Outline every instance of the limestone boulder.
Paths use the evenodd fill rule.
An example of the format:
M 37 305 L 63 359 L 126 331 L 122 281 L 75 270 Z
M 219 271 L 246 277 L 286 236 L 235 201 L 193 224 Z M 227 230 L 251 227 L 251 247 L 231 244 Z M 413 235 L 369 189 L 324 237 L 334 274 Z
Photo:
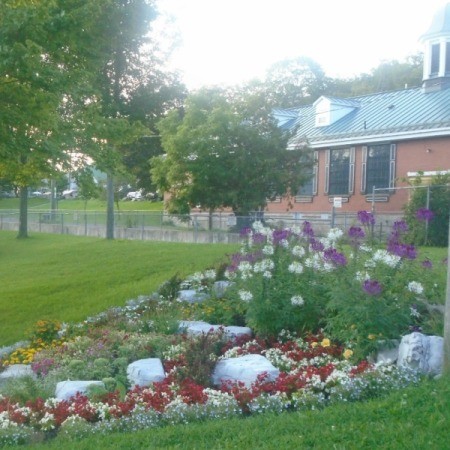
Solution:
M 209 296 L 208 294 L 202 293 L 195 290 L 185 289 L 187 290 L 182 290 L 178 291 L 178 301 L 182 302 L 193 303 L 200 303 L 206 300 Z
M 76 380 L 74 381 L 68 380 L 66 381 L 58 382 L 56 386 L 55 397 L 60 400 L 68 400 L 72 397 L 76 396 L 76 394 L 85 394 L 88 392 L 89 388 L 97 386 L 100 387 L 105 387 L 103 382 L 101 381 L 90 380 L 86 381 Z
M 268 359 L 261 355 L 255 354 L 250 354 L 239 357 L 220 360 L 216 365 L 212 377 L 212 381 L 214 385 L 219 386 L 224 382 L 228 381 L 233 383 L 238 382 L 243 382 L 248 387 L 257 380 L 258 376 L 263 374 L 267 374 L 266 381 L 274 381 L 279 375 L 280 371 L 270 363 Z
M 148 386 L 155 382 L 162 382 L 165 378 L 165 372 L 161 360 L 158 358 L 149 358 L 138 360 L 128 365 L 127 370 L 127 378 L 131 386 L 135 386 L 135 385 L 143 387 Z

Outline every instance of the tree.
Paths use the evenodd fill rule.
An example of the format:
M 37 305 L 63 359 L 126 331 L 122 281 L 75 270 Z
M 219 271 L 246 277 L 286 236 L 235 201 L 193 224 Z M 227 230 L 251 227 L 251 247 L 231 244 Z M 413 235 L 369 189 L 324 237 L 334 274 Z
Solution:
M 160 190 L 169 193 L 168 209 L 170 213 L 187 214 L 192 207 L 199 206 L 209 212 L 219 208 L 231 208 L 236 216 L 248 216 L 250 212 L 264 208 L 269 197 L 286 194 L 291 189 L 296 190 L 305 179 L 300 162 L 301 150 L 287 151 L 288 134 L 284 133 L 269 116 L 265 110 L 256 110 L 244 101 L 230 101 L 224 91 L 205 89 L 188 97 L 184 108 L 170 113 L 159 125 L 165 155 L 152 160 L 152 175 Z
M 90 105 L 90 120 L 82 120 L 85 126 L 84 132 L 91 136 L 91 155 L 98 168 L 107 174 L 107 226 L 106 237 L 111 240 L 114 236 L 114 177 L 126 170 L 125 162 L 135 169 L 138 159 L 134 149 L 134 143 L 143 143 L 143 137 L 153 134 L 147 125 L 152 114 L 157 117 L 164 105 L 169 105 L 176 96 L 170 87 L 170 77 L 164 75 L 161 69 L 164 61 L 159 59 L 159 50 L 154 39 L 150 39 L 151 24 L 157 18 L 157 11 L 154 2 L 149 0 L 102 0 L 102 21 L 98 24 L 97 37 L 92 44 L 101 48 L 100 59 L 101 63 L 98 75 L 93 81 L 93 86 L 96 92 Z M 148 98 L 153 101 L 143 105 Z M 137 144 L 136 149 L 142 148 Z M 152 107 L 155 103 L 158 108 Z

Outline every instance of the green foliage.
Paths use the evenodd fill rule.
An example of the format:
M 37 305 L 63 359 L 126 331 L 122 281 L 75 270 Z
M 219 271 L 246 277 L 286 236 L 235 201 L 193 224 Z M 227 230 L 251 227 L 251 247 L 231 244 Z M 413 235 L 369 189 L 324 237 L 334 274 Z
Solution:
M 29 339 L 33 342 L 38 342 L 40 341 L 46 344 L 51 344 L 53 341 L 58 339 L 58 334 L 61 330 L 62 327 L 60 322 L 55 320 L 38 320 L 29 334 Z
M 12 401 L 19 402 L 24 404 L 28 401 L 33 401 L 39 398 L 44 398 L 49 394 L 42 387 L 38 381 L 31 376 L 22 376 L 24 377 L 10 379 L 3 384 L 2 385 L 2 395 L 10 397 Z
M 246 324 L 245 318 L 247 309 L 247 305 L 238 299 L 236 295 L 232 296 L 231 292 L 227 292 L 226 296 L 222 298 L 212 297 L 198 304 L 194 305 L 194 314 L 199 319 L 212 324 L 218 324 L 226 326 L 245 326 Z
M 227 340 L 222 332 L 210 332 L 204 333 L 197 336 L 192 336 L 186 340 L 183 353 L 186 363 L 184 367 L 178 370 L 177 375 L 183 379 L 188 378 L 203 386 L 211 386 L 211 376 L 217 361 L 217 357 L 221 354 L 221 350 Z
M 216 89 L 201 91 L 188 97 L 183 111 L 172 111 L 159 125 L 163 148 L 166 152 L 165 158 L 159 157 L 152 159 L 152 175 L 160 191 L 169 192 L 170 196 L 167 204 L 169 211 L 181 214 L 189 212 L 190 208 L 200 205 L 203 210 L 210 211 L 220 207 L 230 207 L 238 215 L 244 215 L 265 205 L 268 197 L 285 194 L 292 185 L 296 190 L 303 180 L 299 160 L 300 150 L 285 151 L 289 136 L 279 128 L 266 109 L 257 109 L 241 100 L 233 100 L 227 97 L 225 92 Z
M 429 188 L 423 187 L 419 187 L 413 191 L 410 201 L 405 207 L 405 218 L 409 226 L 408 240 L 419 245 L 427 245 L 444 247 L 448 246 L 449 215 L 450 195 L 450 174 L 438 174 L 432 178 Z M 418 218 L 416 212 L 422 208 L 430 210 L 433 214 L 433 218 L 428 221 Z M 412 186 L 423 186 L 422 175 L 419 175 L 412 184 Z M 429 195 L 429 201 L 426 200 Z

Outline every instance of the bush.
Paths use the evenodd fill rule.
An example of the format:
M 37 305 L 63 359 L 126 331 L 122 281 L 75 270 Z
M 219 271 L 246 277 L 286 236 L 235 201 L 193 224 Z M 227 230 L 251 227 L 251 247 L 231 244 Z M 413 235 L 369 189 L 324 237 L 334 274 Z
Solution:
M 450 173 L 437 175 L 431 181 L 429 189 L 429 204 L 427 205 L 428 188 L 418 188 L 414 190 L 410 201 L 405 208 L 405 218 L 409 227 L 408 238 L 409 242 L 413 242 L 417 245 L 448 246 L 449 215 L 450 195 Z M 413 186 L 423 186 L 421 175 L 413 181 Z
M 301 334 L 307 331 L 315 333 L 323 327 L 330 333 L 330 337 L 355 350 L 355 357 L 362 358 L 377 350 L 379 346 L 413 330 L 423 330 L 431 326 L 436 327 L 436 317 L 430 314 L 430 305 L 442 303 L 443 287 L 436 284 L 435 272 L 429 261 L 418 261 L 415 247 L 404 242 L 405 222 L 397 222 L 388 241 L 386 250 L 366 246 L 363 242 L 365 235 L 363 228 L 356 226 L 351 227 L 346 238 L 351 250 L 343 253 L 340 243 L 345 237 L 340 230 L 332 229 L 326 238 L 317 239 L 309 223 L 305 222 L 302 229 L 272 230 L 259 224 L 252 230 L 248 230 L 247 243 L 243 251 L 235 256 L 229 269 L 229 278 L 235 282 L 234 289 L 241 301 L 247 305 L 246 321 L 257 334 L 268 337 L 275 336 L 283 330 Z M 374 219 L 370 213 L 358 214 L 362 226 Z

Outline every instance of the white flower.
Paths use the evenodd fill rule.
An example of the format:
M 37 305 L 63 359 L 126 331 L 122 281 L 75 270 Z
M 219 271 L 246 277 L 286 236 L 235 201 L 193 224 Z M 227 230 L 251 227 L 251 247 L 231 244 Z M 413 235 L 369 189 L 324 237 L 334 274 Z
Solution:
M 251 292 L 249 291 L 241 290 L 240 289 L 238 293 L 240 298 L 240 299 L 245 302 L 248 302 L 253 299 L 253 296 Z
M 292 254 L 295 256 L 299 257 L 303 257 L 305 254 L 305 249 L 301 246 L 297 245 L 292 248 Z
M 275 266 L 275 263 L 270 259 L 267 258 L 255 263 L 254 268 L 254 272 L 257 273 L 262 273 L 264 272 L 273 270 Z
M 304 300 L 301 295 L 296 295 L 291 298 L 291 304 L 294 306 L 303 306 L 304 304 Z
M 372 262 L 381 262 L 393 268 L 397 267 L 401 259 L 399 256 L 391 254 L 385 250 L 380 249 L 375 252 L 372 257 Z M 366 267 L 373 267 L 373 265 L 370 265 L 370 261 L 366 262 Z
M 422 294 L 424 290 L 424 289 L 421 283 L 414 281 L 410 282 L 409 281 L 407 288 L 410 292 L 417 294 Z
M 267 245 L 263 247 L 262 252 L 263 254 L 268 255 L 273 255 L 274 253 L 274 247 L 271 245 Z
M 213 269 L 209 269 L 204 272 L 204 275 L 206 279 L 210 279 L 214 280 L 216 277 L 216 271 Z
M 268 279 L 272 278 L 272 273 L 270 271 L 266 271 L 263 273 L 263 277 Z
M 300 263 L 296 261 L 293 261 L 288 267 L 288 271 L 292 273 L 299 274 L 301 274 L 303 271 L 303 265 Z
M 357 271 L 355 275 L 355 279 L 360 282 L 367 281 L 365 280 L 370 280 L 370 275 L 366 272 Z

